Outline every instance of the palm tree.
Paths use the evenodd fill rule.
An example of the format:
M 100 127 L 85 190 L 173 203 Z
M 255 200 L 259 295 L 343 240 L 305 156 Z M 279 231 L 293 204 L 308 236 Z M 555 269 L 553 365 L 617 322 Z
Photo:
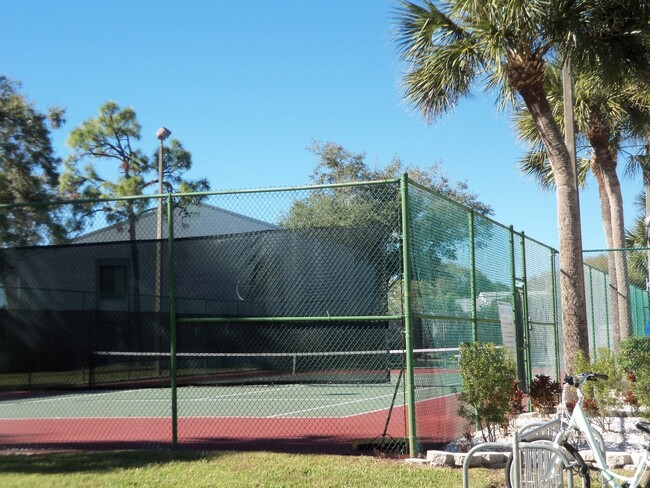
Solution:
M 504 108 L 522 100 L 533 119 L 551 164 L 556 191 L 560 245 L 560 271 L 565 369 L 572 372 L 576 352 L 580 350 L 588 355 L 588 343 L 579 205 L 575 169 L 561 131 L 554 118 L 544 85 L 546 64 L 552 60 L 564 61 L 569 55 L 575 67 L 586 65 L 608 68 L 606 75 L 614 80 L 622 65 L 633 67 L 645 64 L 645 37 L 647 30 L 648 7 L 644 2 L 604 0 L 597 2 L 584 2 L 567 0 L 452 0 L 438 5 L 431 0 L 423 0 L 419 3 L 403 0 L 397 10 L 397 39 L 400 56 L 408 67 L 403 79 L 406 99 L 429 121 L 451 110 L 462 97 L 469 95 L 478 81 L 482 80 L 486 91 L 495 94 Z
M 619 153 L 623 150 L 622 143 L 627 142 L 638 146 L 640 136 L 638 127 L 646 127 L 650 121 L 650 103 L 637 93 L 644 90 L 639 86 L 644 80 L 627 81 L 623 86 L 607 88 L 589 73 L 577 72 L 575 85 L 576 123 L 579 136 L 591 150 L 591 155 L 584 168 L 590 168 L 597 182 L 601 204 L 601 215 L 608 249 L 621 249 L 626 247 L 622 194 L 616 168 Z M 628 294 L 629 284 L 626 252 L 610 251 L 608 258 L 608 271 L 610 279 L 610 299 L 615 345 L 632 334 L 632 320 Z M 542 187 L 552 187 L 553 181 L 551 167 L 532 119 L 526 110 L 522 109 L 515 114 L 515 123 L 519 136 L 534 148 L 519 161 L 523 171 L 534 176 Z M 561 68 L 551 64 L 547 69 L 546 88 L 558 125 L 563 126 L 562 110 L 563 106 Z
M 628 248 L 640 248 L 640 251 L 631 252 L 628 260 L 630 271 L 631 282 L 642 288 L 647 286 L 648 272 L 648 263 L 650 256 L 650 251 L 647 250 L 648 244 L 647 229 L 645 223 L 647 194 L 642 192 L 636 196 L 634 201 L 637 211 L 637 217 L 632 224 L 632 226 L 626 230 L 626 240 Z

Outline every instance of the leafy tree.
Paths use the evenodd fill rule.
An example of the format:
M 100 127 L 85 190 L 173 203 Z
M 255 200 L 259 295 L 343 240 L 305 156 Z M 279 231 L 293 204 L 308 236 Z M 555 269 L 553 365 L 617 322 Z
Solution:
M 592 66 L 601 70 L 604 77 L 614 80 L 634 68 L 646 69 L 647 65 L 648 6 L 646 2 L 603 0 L 599 2 L 549 2 L 545 0 L 468 2 L 463 0 L 453 0 L 443 3 L 426 0 L 415 2 L 403 0 L 397 12 L 397 39 L 400 56 L 408 68 L 403 78 L 406 99 L 419 109 L 426 120 L 430 121 L 450 111 L 460 99 L 470 94 L 480 80 L 484 81 L 485 91 L 496 95 L 502 108 L 522 101 L 530 112 L 548 154 L 555 182 L 558 216 L 565 365 L 568 371 L 573 370 L 573 359 L 578 349 L 588 354 L 588 341 L 579 207 L 575 171 L 563 134 L 555 120 L 544 84 L 547 64 L 556 60 L 561 63 L 570 58 L 575 66 Z
M 55 155 L 50 138 L 50 128 L 57 128 L 64 122 L 62 109 L 56 108 L 50 110 L 48 115 L 38 112 L 30 102 L 19 92 L 20 84 L 0 75 L 0 204 L 9 204 L 33 202 L 40 203 L 56 200 L 58 183 L 60 159 Z M 64 232 L 55 209 L 45 206 L 22 206 L 3 209 L 0 213 L 0 247 L 23 246 L 37 244 L 46 241 L 59 241 L 64 238 Z
M 316 185 L 329 185 L 368 181 L 376 181 L 397 179 L 406 171 L 412 180 L 485 215 L 490 215 L 494 212 L 490 206 L 479 201 L 478 196 L 470 191 L 466 181 L 452 185 L 448 178 L 442 171 L 439 165 L 423 168 L 405 165 L 399 157 L 395 156 L 387 166 L 371 168 L 365 161 L 365 153 L 352 153 L 339 144 L 332 142 L 321 143 L 314 140 L 309 150 L 320 159 L 310 178 L 310 182 Z M 305 198 L 295 203 L 281 222 L 283 226 L 293 228 L 320 226 L 325 227 L 333 225 L 340 226 L 381 222 L 393 226 L 396 222 L 395 213 L 398 207 L 397 194 L 387 195 L 366 186 L 317 190 Z M 386 205 L 392 199 L 394 206 Z
M 376 261 L 385 274 L 380 279 L 387 288 L 387 308 L 392 314 L 401 312 L 400 200 L 398 184 L 332 187 L 313 190 L 308 196 L 295 202 L 280 223 L 285 227 L 295 229 L 339 227 L 379 226 L 383 229 L 379 238 L 386 244 L 372 249 L 364 242 L 347 245 L 361 246 L 367 255 L 367 259 Z M 444 263 L 444 259 L 454 260 L 459 246 L 467 245 L 468 231 L 468 213 L 466 209 L 416 188 L 409 195 L 411 206 L 414 210 L 411 214 L 413 232 L 418 234 L 412 241 L 412 245 L 420 259 L 421 269 L 413 279 L 414 308 L 424 312 L 434 306 L 440 309 L 447 300 L 443 298 L 451 287 L 469 290 L 467 274 L 467 269 L 456 272 Z M 396 180 L 406 171 L 412 180 L 484 215 L 492 214 L 492 208 L 478 199 L 465 182 L 452 184 L 438 165 L 426 168 L 405 165 L 396 155 L 387 166 L 371 168 L 367 163 L 365 153 L 352 153 L 339 144 L 313 142 L 309 150 L 318 157 L 318 163 L 311 177 L 311 183 L 321 185 L 334 185 L 354 182 Z M 343 239 L 345 234 L 324 231 L 323 235 L 329 239 Z M 458 213 L 457 219 L 450 218 L 448 208 Z M 459 305 L 451 304 L 444 309 L 449 311 L 457 309 Z M 488 230 L 476 233 L 484 239 Z M 436 303 L 432 304 L 431 296 L 436 296 Z M 453 302 L 457 296 L 448 298 Z
M 440 163 L 429 167 L 412 166 L 404 164 L 399 156 L 395 156 L 387 166 L 370 168 L 365 160 L 365 153 L 352 154 L 342 146 L 333 142 L 320 143 L 313 140 L 309 150 L 320 159 L 311 177 L 311 182 L 315 184 L 333 184 L 394 179 L 399 178 L 404 172 L 408 173 L 410 179 L 486 216 L 493 215 L 493 209 L 488 205 L 480 201 L 475 193 L 471 192 L 466 181 L 458 182 L 453 185 L 442 170 Z
M 107 102 L 100 107 L 98 117 L 86 121 L 71 132 L 67 143 L 75 152 L 66 160 L 60 182 L 60 191 L 74 199 L 107 199 L 126 196 L 133 196 L 157 193 L 158 177 L 158 151 L 154 152 L 149 158 L 141 149 L 134 147 L 134 143 L 140 140 L 141 127 L 137 120 L 135 111 L 131 107 L 122 109 L 115 102 Z M 163 149 L 163 185 L 166 192 L 196 192 L 210 189 L 206 178 L 193 181 L 184 179 L 182 175 L 192 168 L 191 155 L 177 139 L 172 139 Z M 124 202 L 101 202 L 88 206 L 84 218 L 99 212 L 105 212 L 109 223 L 127 221 L 131 224 L 135 218 L 148 208 L 146 200 L 132 200 Z M 109 163 L 118 169 L 118 178 L 114 181 L 103 178 L 93 162 Z M 79 222 L 78 229 L 89 222 L 84 219 Z M 134 229 L 130 229 L 132 239 L 136 238 Z
M 132 108 L 121 108 L 115 103 L 110 101 L 100 106 L 98 117 L 87 120 L 71 132 L 67 143 L 74 152 L 65 162 L 64 171 L 60 179 L 60 191 L 73 199 L 84 199 L 83 203 L 76 206 L 74 215 L 69 224 L 75 232 L 81 232 L 97 213 L 103 213 L 108 223 L 126 223 L 131 244 L 131 286 L 135 316 L 140 312 L 140 277 L 136 227 L 137 218 L 149 209 L 153 200 L 144 199 L 108 200 L 117 197 L 133 196 L 158 193 L 158 159 L 157 152 L 150 157 L 134 145 L 141 138 L 141 127 Z M 165 189 L 170 192 L 178 191 L 187 192 L 206 191 L 209 187 L 206 179 L 191 181 L 183 178 L 184 173 L 192 167 L 191 155 L 178 140 L 172 139 L 163 151 L 163 177 Z M 119 171 L 115 181 L 103 178 L 94 163 L 110 164 Z M 182 208 L 193 200 L 184 200 L 178 203 Z

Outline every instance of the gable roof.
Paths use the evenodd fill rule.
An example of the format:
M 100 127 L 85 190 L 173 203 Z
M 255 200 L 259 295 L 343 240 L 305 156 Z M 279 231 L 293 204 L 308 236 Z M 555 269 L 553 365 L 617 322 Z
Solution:
M 183 209 L 174 209 L 174 238 L 209 236 L 278 229 L 278 226 L 241 214 L 215 206 L 202 203 L 198 205 L 193 204 Z M 128 227 L 127 222 L 121 222 L 78 236 L 71 241 L 75 244 L 125 241 L 129 240 Z M 151 240 L 156 239 L 157 219 L 157 208 L 145 212 L 138 217 L 136 223 L 136 240 Z M 165 240 L 168 235 L 166 215 L 163 219 L 162 235 Z

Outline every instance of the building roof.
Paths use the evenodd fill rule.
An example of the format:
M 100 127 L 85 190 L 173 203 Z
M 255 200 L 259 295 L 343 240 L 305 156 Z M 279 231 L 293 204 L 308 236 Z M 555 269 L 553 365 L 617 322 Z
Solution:
M 193 204 L 183 209 L 174 209 L 174 237 L 178 238 L 223 235 L 257 231 L 278 229 L 278 226 L 238 213 L 218 207 L 202 203 L 198 205 Z M 121 222 L 78 236 L 71 241 L 75 244 L 124 241 L 129 240 L 128 226 L 127 222 Z M 145 240 L 156 239 L 157 219 L 157 212 L 155 208 L 145 212 L 138 217 L 136 223 L 136 240 Z M 167 220 L 164 216 L 162 234 L 164 239 L 168 237 Z

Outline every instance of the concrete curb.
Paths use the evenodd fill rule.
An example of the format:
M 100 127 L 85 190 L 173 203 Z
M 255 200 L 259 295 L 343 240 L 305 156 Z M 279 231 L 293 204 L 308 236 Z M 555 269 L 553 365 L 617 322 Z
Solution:
M 466 453 L 457 453 L 442 451 L 431 450 L 427 452 L 426 458 L 410 458 L 406 460 L 407 463 L 415 465 L 424 465 L 436 467 L 453 467 L 462 468 L 467 455 Z M 478 467 L 501 468 L 505 467 L 508 453 L 487 451 L 477 453 L 473 456 L 470 462 L 470 467 Z
M 464 462 L 467 455 L 466 453 L 456 453 L 444 451 L 431 450 L 427 452 L 426 458 L 407 458 L 406 463 L 414 465 L 440 467 L 453 467 L 462 468 Z M 480 467 L 496 469 L 502 469 L 505 467 L 509 453 L 507 452 L 500 452 L 484 451 L 475 454 L 470 462 L 470 467 Z M 608 466 L 613 469 L 635 469 L 642 453 L 608 452 L 606 457 Z M 590 462 L 594 462 L 594 457 L 591 451 L 579 451 L 585 461 Z

